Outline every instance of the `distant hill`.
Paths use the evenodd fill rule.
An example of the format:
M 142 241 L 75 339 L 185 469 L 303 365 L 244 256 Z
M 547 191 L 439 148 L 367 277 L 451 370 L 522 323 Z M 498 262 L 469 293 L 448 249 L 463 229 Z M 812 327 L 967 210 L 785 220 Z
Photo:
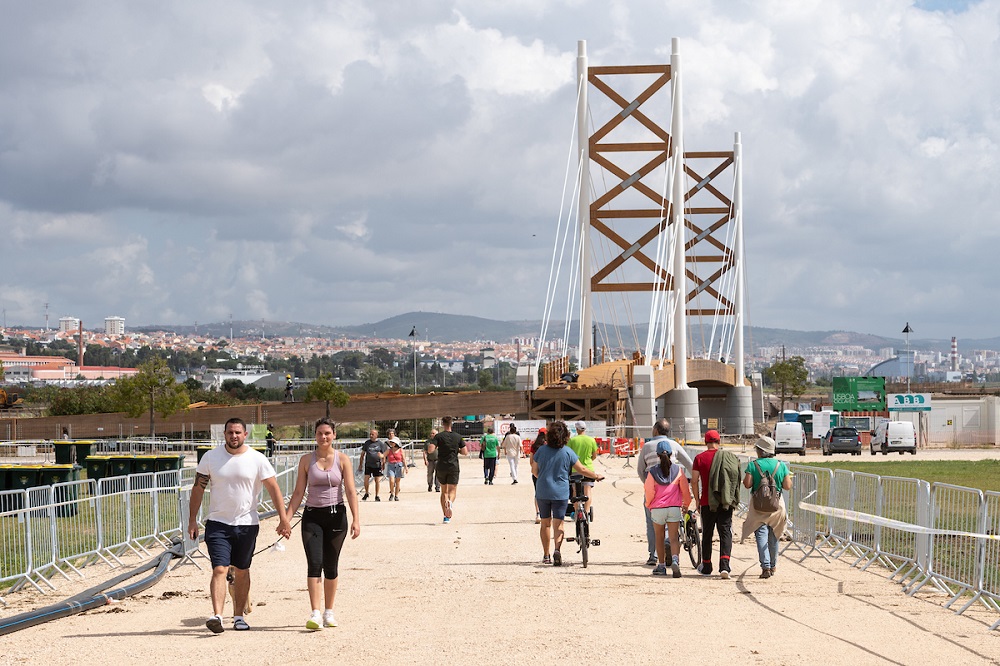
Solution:
M 466 315 L 424 312 L 413 312 L 394 316 L 377 322 L 351 326 L 328 326 L 304 323 L 251 320 L 238 320 L 186 326 L 152 325 L 132 328 L 137 331 L 170 331 L 185 335 L 198 334 L 213 338 L 229 338 L 231 324 L 233 337 L 293 337 L 406 339 L 415 326 L 418 340 L 445 342 L 467 341 L 506 342 L 515 337 L 538 337 L 541 327 L 540 320 L 501 321 Z M 836 345 L 857 345 L 872 349 L 887 347 L 903 349 L 905 340 L 848 331 L 802 331 L 748 326 L 745 335 L 747 349 L 785 345 L 791 354 L 811 347 L 826 347 Z M 643 343 L 648 326 L 643 324 L 632 327 L 598 324 L 600 345 L 606 334 L 612 341 L 623 340 L 626 345 L 637 337 Z M 959 339 L 959 351 L 967 356 L 974 350 L 1000 350 L 1000 337 L 988 339 Z M 937 351 L 947 354 L 950 350 L 950 339 L 919 339 L 910 337 L 910 348 L 917 351 Z M 548 337 L 562 335 L 565 327 L 563 322 L 551 323 Z M 578 327 L 576 320 L 570 326 L 570 338 L 576 340 Z

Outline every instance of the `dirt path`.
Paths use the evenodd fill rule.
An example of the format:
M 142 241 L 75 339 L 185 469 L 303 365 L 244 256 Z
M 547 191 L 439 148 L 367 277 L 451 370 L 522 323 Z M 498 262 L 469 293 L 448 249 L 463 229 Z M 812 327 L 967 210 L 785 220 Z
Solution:
M 689 664 L 734 661 L 755 664 L 1000 664 L 1000 631 L 987 631 L 997 615 L 974 609 L 959 617 L 941 607 L 939 597 L 909 598 L 883 576 L 813 556 L 799 563 L 800 553 L 791 548 L 782 556 L 775 579 L 759 580 L 753 543 L 734 546 L 733 580 L 699 576 L 686 565 L 684 579 L 653 579 L 647 567 L 641 489 L 633 468 L 623 468 L 620 460 L 599 461 L 609 478 L 597 487 L 595 534 L 603 543 L 592 551 L 591 566 L 583 570 L 573 547 L 565 547 L 567 567 L 542 566 L 526 462 L 520 468 L 527 481 L 510 486 L 505 464 L 495 486 L 482 486 L 480 461 L 465 461 L 453 523 L 443 526 L 436 494 L 426 492 L 423 467 L 411 471 L 400 502 L 362 502 L 363 536 L 345 546 L 337 605 L 340 627 L 313 633 L 303 629 L 308 612 L 303 557 L 297 529 L 285 552 L 265 551 L 254 560 L 252 632 L 211 635 L 203 625 L 210 608 L 207 593 L 208 573 L 186 564 L 136 599 L 0 637 L 0 664 L 141 663 L 210 664 L 241 658 L 255 664 L 298 664 L 343 657 L 358 663 L 523 663 L 530 662 L 648 663 L 671 655 Z M 75 586 L 62 582 L 59 591 L 42 600 L 30 593 L 11 595 L 4 617 L 69 596 Z M 94 566 L 81 589 L 113 575 Z M 263 524 L 259 547 L 272 542 L 274 520 Z

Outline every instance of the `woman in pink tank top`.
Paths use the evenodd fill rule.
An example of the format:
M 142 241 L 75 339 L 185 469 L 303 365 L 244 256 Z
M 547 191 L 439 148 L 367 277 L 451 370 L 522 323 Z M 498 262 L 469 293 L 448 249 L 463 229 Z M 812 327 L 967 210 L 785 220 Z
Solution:
M 327 418 L 317 420 L 315 427 L 316 445 L 314 452 L 304 454 L 299 461 L 296 484 L 288 506 L 288 515 L 294 514 L 305 497 L 305 504 L 301 524 L 302 541 L 307 561 L 307 587 L 312 611 L 305 627 L 313 630 L 337 626 L 333 609 L 338 580 L 338 566 L 340 553 L 348 532 L 347 515 L 344 503 L 345 497 L 350 507 L 352 518 L 350 533 L 353 539 L 360 535 L 360 523 L 353 471 L 348 457 L 333 448 L 333 441 L 336 436 L 335 424 Z M 325 611 L 320 612 L 321 595 L 325 602 Z

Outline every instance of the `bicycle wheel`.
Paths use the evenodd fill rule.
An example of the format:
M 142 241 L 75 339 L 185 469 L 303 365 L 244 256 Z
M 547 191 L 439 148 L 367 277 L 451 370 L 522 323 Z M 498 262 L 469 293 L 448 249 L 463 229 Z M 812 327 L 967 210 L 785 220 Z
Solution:
M 692 515 L 685 521 L 685 545 L 694 568 L 697 568 L 702 562 L 702 554 L 701 533 L 696 516 Z
M 590 544 L 589 533 L 589 526 L 587 521 L 581 511 L 578 516 L 576 523 L 576 537 L 579 544 L 583 567 L 587 569 L 588 563 L 588 552 Z

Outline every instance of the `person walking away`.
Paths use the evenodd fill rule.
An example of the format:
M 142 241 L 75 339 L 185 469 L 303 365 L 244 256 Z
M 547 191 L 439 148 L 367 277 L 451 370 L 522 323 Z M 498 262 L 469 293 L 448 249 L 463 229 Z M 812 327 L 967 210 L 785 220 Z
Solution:
M 770 474 L 773 478 L 779 494 L 779 507 L 771 512 L 763 512 L 756 509 L 752 501 L 742 528 L 741 544 L 752 532 L 755 537 L 761 569 L 760 578 L 765 579 L 775 576 L 778 550 L 778 538 L 783 535 L 787 524 L 787 512 L 782 491 L 792 490 L 792 475 L 787 465 L 775 458 L 775 441 L 770 437 L 762 436 L 755 443 L 757 459 L 748 465 L 743 480 L 743 485 L 754 493 L 760 487 L 764 473 Z
M 364 478 L 364 493 L 361 500 L 366 501 L 369 497 L 370 480 L 374 477 L 375 493 L 375 501 L 380 502 L 380 488 L 383 464 L 388 448 L 385 443 L 378 439 L 378 430 L 373 428 L 370 432 L 369 439 L 362 443 L 358 466 L 359 473 L 363 468 Z
M 350 461 L 347 456 L 333 448 L 336 431 L 335 423 L 323 417 L 315 423 L 315 451 L 300 456 L 295 486 L 285 514 L 293 516 L 305 498 L 305 505 L 301 522 L 301 535 L 307 563 L 307 587 L 311 611 L 305 627 L 312 630 L 338 626 L 334 613 L 334 605 L 338 582 L 338 566 L 341 552 L 348 533 L 347 511 L 344 503 L 345 497 L 351 512 L 350 536 L 355 540 L 361 532 L 357 495 Z M 322 615 L 320 609 L 321 601 L 325 602 Z
M 650 467 L 644 484 L 645 502 L 654 525 L 654 540 L 657 558 L 657 562 L 652 575 L 666 576 L 665 543 L 665 533 L 669 533 L 672 576 L 677 579 L 682 576 L 679 565 L 679 526 L 684 508 L 692 511 L 697 507 L 691 495 L 689 485 L 681 467 L 671 462 L 672 448 L 668 442 L 660 441 L 657 446 L 658 464 Z
M 544 427 L 538 429 L 537 435 L 531 446 L 529 458 L 529 465 L 532 475 L 533 488 L 537 489 L 537 479 L 536 468 L 534 462 L 534 456 L 540 447 L 545 445 L 546 439 L 547 429 Z M 541 524 L 538 502 L 535 498 L 534 503 L 536 513 L 535 524 Z M 533 497 L 536 495 L 533 490 Z
M 499 441 L 494 433 L 494 429 L 491 425 L 487 430 L 486 434 L 480 439 L 481 455 L 483 459 L 484 469 L 484 485 L 493 485 L 494 480 L 499 449 Z
M 438 429 L 431 429 L 429 438 L 425 443 L 423 451 L 423 460 L 427 470 L 427 492 L 440 492 L 440 485 L 436 473 L 436 467 L 438 452 L 434 450 L 433 454 L 428 451 L 430 443 L 438 433 Z
M 453 506 L 457 496 L 457 487 L 460 475 L 459 455 L 468 455 L 467 448 L 462 437 L 452 431 L 453 417 L 445 415 L 442 419 L 443 431 L 438 433 L 428 445 L 428 454 L 438 453 L 437 464 L 437 472 L 441 487 L 440 501 L 443 514 L 443 523 L 448 524 L 453 516 Z
M 569 429 L 563 421 L 556 421 L 549 426 L 546 433 L 546 444 L 538 449 L 534 454 L 532 466 L 533 472 L 538 479 L 535 489 L 535 494 L 541 518 L 540 537 L 543 549 L 543 564 L 550 563 L 554 566 L 561 566 L 562 560 L 560 551 L 564 536 L 563 525 L 570 496 L 570 471 L 574 471 L 598 482 L 604 478 L 582 465 L 574 451 L 565 446 L 569 439 Z M 553 549 L 550 558 L 550 537 Z
M 569 439 L 567 446 L 575 452 L 583 465 L 594 472 L 594 460 L 597 456 L 598 447 L 595 439 L 585 434 L 586 424 L 582 421 L 576 421 L 575 426 L 576 434 Z M 592 521 L 593 517 L 591 509 L 591 496 L 594 483 L 590 481 L 583 481 L 584 490 L 586 497 L 585 510 Z
M 518 483 L 518 471 L 519 461 L 522 454 L 522 440 L 517 430 L 516 425 L 511 423 L 508 431 L 501 443 L 501 447 L 507 460 L 513 485 Z
M 670 424 L 667 419 L 661 418 L 654 423 L 652 437 L 644 443 L 637 460 L 636 470 L 641 481 L 645 484 L 648 468 L 658 464 L 659 458 L 656 452 L 660 441 L 666 441 L 670 445 L 672 461 L 679 463 L 689 472 L 693 469 L 693 462 L 689 455 L 680 444 L 669 438 Z M 657 562 L 653 524 L 648 507 L 645 512 L 648 558 L 646 562 L 646 566 L 655 566 Z
M 259 530 L 258 501 L 262 488 L 267 490 L 276 509 L 279 520 L 276 532 L 287 539 L 291 534 L 291 526 L 285 511 L 284 498 L 275 477 L 275 471 L 265 456 L 244 444 L 248 434 L 245 422 L 238 418 L 231 418 L 224 425 L 225 446 L 211 448 L 197 465 L 190 497 L 190 510 L 187 529 L 190 539 L 197 540 L 199 532 L 197 517 L 207 488 L 211 485 L 208 514 L 206 518 L 204 539 L 213 568 L 210 585 L 210 594 L 213 612 L 205 624 L 214 633 L 224 632 L 222 616 L 224 610 L 227 587 L 227 575 L 231 566 L 234 572 L 233 591 L 234 610 L 233 628 L 238 631 L 250 630 L 242 614 L 247 605 L 250 587 L 250 568 Z
M 399 496 L 401 480 L 406 474 L 406 468 L 403 449 L 402 450 L 400 440 L 392 433 L 389 439 L 390 448 L 386 456 L 386 474 L 390 492 L 389 501 L 399 501 Z
M 276 440 L 273 431 L 275 427 L 271 424 L 267 424 L 267 428 L 265 437 L 266 451 L 266 455 L 269 459 L 273 457 L 275 452 Z
M 720 448 L 720 434 L 715 430 L 708 430 L 705 434 L 706 451 L 700 453 L 694 458 L 691 484 L 694 496 L 699 502 L 702 525 L 702 559 L 697 571 L 704 575 L 710 575 L 712 571 L 712 548 L 714 532 L 718 531 L 719 543 L 719 571 L 721 579 L 729 579 L 731 572 L 730 562 L 732 547 L 732 517 L 734 509 L 739 503 L 739 486 L 740 482 L 739 459 L 733 454 Z

